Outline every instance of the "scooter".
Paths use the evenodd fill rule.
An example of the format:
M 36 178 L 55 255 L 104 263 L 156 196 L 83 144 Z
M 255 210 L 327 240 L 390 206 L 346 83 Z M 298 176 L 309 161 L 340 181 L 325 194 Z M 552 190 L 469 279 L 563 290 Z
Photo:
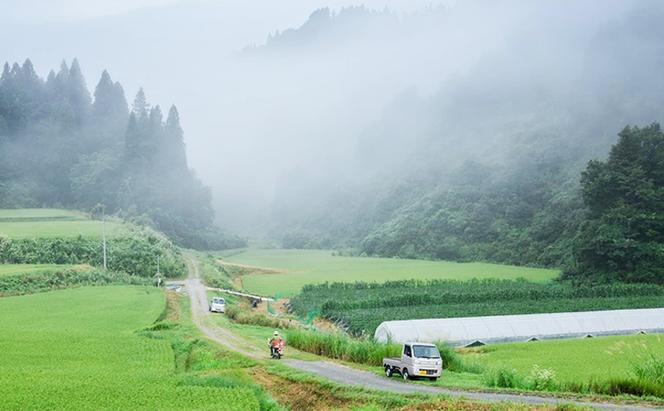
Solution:
M 281 359 L 283 355 L 284 344 L 283 341 L 277 346 L 270 346 L 271 356 L 272 359 Z

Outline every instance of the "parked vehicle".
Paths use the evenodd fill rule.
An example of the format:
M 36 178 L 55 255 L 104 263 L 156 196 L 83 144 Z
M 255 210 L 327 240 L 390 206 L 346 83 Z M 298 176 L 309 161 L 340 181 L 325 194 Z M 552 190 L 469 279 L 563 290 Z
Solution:
M 403 344 L 401 357 L 387 357 L 383 359 L 383 364 L 386 376 L 391 377 L 394 373 L 398 373 L 405 380 L 422 377 L 434 381 L 441 376 L 443 363 L 441 356 L 436 346 L 432 344 L 413 342 Z
M 218 297 L 214 297 L 211 301 L 209 305 L 209 311 L 212 312 L 224 313 L 225 311 L 225 302 L 224 298 Z

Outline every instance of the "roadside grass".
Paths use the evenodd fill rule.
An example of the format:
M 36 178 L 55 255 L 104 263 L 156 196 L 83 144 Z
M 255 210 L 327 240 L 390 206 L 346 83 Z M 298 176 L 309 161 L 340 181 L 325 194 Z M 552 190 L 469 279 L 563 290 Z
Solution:
M 523 278 L 537 282 L 548 282 L 559 275 L 559 270 L 523 267 L 484 263 L 460 263 L 445 261 L 436 261 L 381 258 L 333 256 L 331 251 L 317 250 L 249 249 L 239 252 L 228 253 L 220 255 L 224 261 L 287 271 L 286 273 L 258 274 L 246 275 L 242 277 L 242 285 L 245 290 L 262 295 L 291 296 L 297 293 L 306 284 L 314 284 L 328 282 L 382 282 L 391 280 L 414 279 L 452 279 L 465 280 L 473 278 L 495 278 L 510 279 Z
M 0 335 L 0 395 L 2 408 L 13 409 L 222 409 L 254 410 L 259 408 L 260 402 L 253 389 L 222 384 L 202 384 L 189 374 L 180 375 L 175 371 L 180 367 L 202 369 L 207 362 L 224 361 L 204 353 L 199 344 L 185 338 L 179 345 L 159 335 L 164 331 L 143 331 L 156 334 L 151 339 L 137 332 L 164 313 L 164 296 L 161 291 L 151 287 L 113 286 L 109 287 L 81 288 L 17 297 L 0 298 L 0 321 L 3 325 L 3 331 Z M 181 356 L 174 363 L 174 351 L 195 357 L 191 360 Z
M 26 274 L 55 271 L 65 269 L 76 268 L 82 269 L 86 266 L 82 265 L 77 266 L 73 265 L 49 264 L 0 264 L 0 276 L 20 274 Z
M 372 410 L 480 410 L 484 411 L 531 410 L 580 410 L 588 408 L 566 406 L 562 400 L 559 406 L 542 405 L 538 406 L 505 402 L 479 402 L 453 398 L 444 395 L 402 394 L 387 392 L 380 392 L 354 387 L 342 386 L 308 373 L 302 372 L 276 362 L 268 362 L 265 368 L 268 373 L 281 379 L 285 382 L 278 385 L 277 390 L 272 395 L 293 410 L 306 409 L 329 409 Z M 294 384 L 303 387 L 307 387 L 307 395 L 303 398 L 295 395 L 286 389 L 280 395 L 278 387 L 287 387 Z M 321 407 L 319 402 L 322 398 L 326 407 Z

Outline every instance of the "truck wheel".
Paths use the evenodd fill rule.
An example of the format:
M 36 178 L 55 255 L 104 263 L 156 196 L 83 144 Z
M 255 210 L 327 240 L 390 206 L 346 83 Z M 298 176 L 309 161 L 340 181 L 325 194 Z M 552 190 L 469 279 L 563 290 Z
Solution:
M 437 381 L 437 377 L 429 377 L 430 382 L 431 381 L 435 381 L 433 382 Z
M 410 379 L 410 375 L 409 375 L 407 367 L 402 370 L 402 376 L 405 381 L 408 381 Z
M 391 377 L 393 373 L 392 368 L 388 365 L 386 365 L 385 368 L 385 374 L 387 377 Z

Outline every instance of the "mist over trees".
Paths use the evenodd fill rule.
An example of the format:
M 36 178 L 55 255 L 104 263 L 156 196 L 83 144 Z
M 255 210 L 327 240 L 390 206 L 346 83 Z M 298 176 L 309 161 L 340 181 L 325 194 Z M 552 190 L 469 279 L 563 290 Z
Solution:
M 320 173 L 320 179 L 293 173 L 279 187 L 271 216 L 275 226 L 270 234 L 284 246 L 296 248 L 350 248 L 367 255 L 471 261 L 482 260 L 524 265 L 564 267 L 573 278 L 587 277 L 636 281 L 662 281 L 661 264 L 662 228 L 641 224 L 628 235 L 606 221 L 614 217 L 603 216 L 599 224 L 587 191 L 587 175 L 595 166 L 593 161 L 581 179 L 589 160 L 605 158 L 625 124 L 647 124 L 663 119 L 664 87 L 659 73 L 664 53 L 664 31 L 654 22 L 664 17 L 664 8 L 653 2 L 634 3 L 599 23 L 590 21 L 583 4 L 575 8 L 578 18 L 557 14 L 558 6 L 533 6 L 532 20 L 504 30 L 504 44 L 455 74 L 449 82 L 441 75 L 440 85 L 430 94 L 409 87 L 396 94 L 374 123 L 357 132 L 357 143 L 345 158 L 335 164 L 339 169 Z M 317 11 L 299 28 L 271 35 L 264 46 L 248 50 L 252 58 L 274 59 L 285 56 L 305 61 L 313 55 L 324 60 L 321 50 L 358 59 L 358 51 L 402 51 L 388 41 L 398 38 L 424 53 L 436 50 L 435 38 L 442 43 L 438 49 L 456 55 L 450 42 L 465 40 L 426 36 L 422 33 L 454 33 L 453 29 L 437 31 L 436 25 L 455 24 L 443 7 L 404 17 L 359 7 L 335 12 L 325 9 Z M 638 220 L 638 207 L 624 210 L 623 221 Z M 651 144 L 639 162 L 655 155 L 655 146 Z M 661 188 L 662 182 L 650 175 L 648 185 Z M 504 11 L 497 6 L 494 24 L 498 25 Z M 661 197 L 650 205 L 664 209 Z M 470 25 L 466 33 L 470 38 L 477 27 Z M 379 46 L 381 38 L 391 46 Z M 569 36 L 558 35 L 568 29 Z
M 241 240 L 226 236 L 214 227 L 210 190 L 201 183 L 188 166 L 179 115 L 176 106 L 171 106 L 165 118 L 159 105 L 150 106 L 143 90 L 139 90 L 129 111 L 122 86 L 112 80 L 108 72 L 103 72 L 92 97 L 87 88 L 78 62 L 75 58 L 69 66 L 64 61 L 57 72 L 51 71 L 45 80 L 39 77 L 29 59 L 21 65 L 5 63 L 0 81 L 0 208 L 58 206 L 96 212 L 117 213 L 146 222 L 165 232 L 181 245 L 197 248 L 224 248 L 243 244 Z

